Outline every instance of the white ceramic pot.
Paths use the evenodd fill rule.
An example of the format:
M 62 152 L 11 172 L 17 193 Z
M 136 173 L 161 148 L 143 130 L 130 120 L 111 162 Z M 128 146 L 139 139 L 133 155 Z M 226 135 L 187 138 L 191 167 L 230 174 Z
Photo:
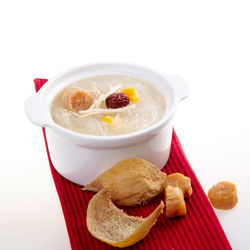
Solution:
M 35 124 L 41 126 L 46 127 L 46 131 L 48 146 L 52 162 L 57 171 L 63 176 L 73 182 L 82 185 L 86 185 L 117 162 L 127 158 L 136 157 L 143 158 L 155 164 L 158 168 L 162 169 L 166 163 L 169 157 L 172 133 L 172 119 L 177 108 L 177 104 L 183 99 L 188 96 L 188 88 L 180 77 L 173 75 L 165 75 L 137 66 L 125 64 L 98 64 L 75 68 L 60 74 L 50 80 L 42 87 L 38 93 L 28 99 L 25 103 L 25 110 L 30 120 Z M 57 93 L 74 81 L 82 79 L 87 77 L 105 74 L 123 74 L 137 77 L 149 82 L 159 89 L 166 101 L 166 110 L 161 120 L 155 124 L 143 130 L 129 134 L 114 136 L 98 136 L 86 135 L 74 132 L 64 128 L 56 124 L 51 117 L 50 108 L 52 102 Z

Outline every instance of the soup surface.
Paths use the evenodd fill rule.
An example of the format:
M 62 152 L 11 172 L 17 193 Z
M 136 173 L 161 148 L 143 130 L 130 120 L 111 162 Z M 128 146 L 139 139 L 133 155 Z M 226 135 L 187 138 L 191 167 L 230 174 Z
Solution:
M 161 119 L 165 110 L 165 100 L 161 93 L 151 84 L 143 80 L 133 77 L 125 75 L 100 75 L 83 79 L 72 83 L 59 93 L 54 99 L 51 106 L 51 112 L 53 120 L 59 125 L 70 130 L 84 134 L 105 136 L 118 135 L 130 133 L 149 127 Z

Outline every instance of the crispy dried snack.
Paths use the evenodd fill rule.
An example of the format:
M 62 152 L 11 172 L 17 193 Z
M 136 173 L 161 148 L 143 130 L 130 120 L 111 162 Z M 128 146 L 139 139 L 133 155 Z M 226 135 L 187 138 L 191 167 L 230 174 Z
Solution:
M 85 186 L 82 190 L 88 190 L 92 191 L 97 192 L 105 186 L 111 188 L 111 195 L 113 201 L 120 205 L 131 206 L 139 205 L 144 203 L 164 190 L 164 184 L 166 180 L 166 174 L 159 170 L 156 166 L 145 160 L 140 158 L 131 158 L 122 161 L 118 163 L 95 179 L 93 182 Z
M 166 211 L 166 216 L 169 217 L 183 216 L 186 215 L 187 211 L 186 212 L 186 207 L 184 199 L 183 190 L 178 187 L 173 187 L 169 185 L 165 191 L 165 195 Z
M 208 197 L 213 206 L 218 209 L 222 209 L 225 210 L 233 208 L 237 203 L 238 201 L 236 186 L 233 183 L 225 181 L 224 182 L 220 182 L 215 185 L 209 189 L 208 193 Z
M 118 247 L 127 247 L 132 245 L 144 238 L 149 232 L 152 226 L 155 224 L 158 217 L 163 211 L 164 203 L 161 201 L 160 205 L 146 218 L 130 216 L 126 214 L 123 210 L 118 208 L 112 203 L 111 198 L 111 193 L 108 188 L 104 188 L 92 197 L 88 205 L 86 221 L 87 221 L 87 227 L 89 231 L 94 237 L 111 245 Z
M 191 196 L 192 192 L 191 181 L 189 177 L 187 177 L 180 173 L 174 173 L 167 176 L 165 188 L 169 185 L 173 187 L 178 187 L 182 189 L 185 198 L 186 197 Z

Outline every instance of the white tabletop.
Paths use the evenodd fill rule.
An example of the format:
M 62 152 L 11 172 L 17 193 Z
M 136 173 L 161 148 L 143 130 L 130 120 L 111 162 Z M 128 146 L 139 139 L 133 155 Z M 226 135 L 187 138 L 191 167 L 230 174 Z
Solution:
M 126 62 L 142 65 L 166 73 L 174 73 L 184 77 L 190 88 L 190 97 L 181 103 L 175 117 L 174 126 L 187 156 L 206 193 L 211 186 L 219 181 L 226 180 L 234 182 L 238 188 L 239 203 L 234 209 L 226 211 L 215 211 L 233 248 L 238 250 L 249 249 L 250 205 L 249 193 L 250 187 L 250 120 L 249 116 L 250 104 L 249 92 L 250 76 L 250 46 L 249 25 L 250 21 L 248 1 L 181 1 L 149 1 L 135 0 L 119 1 L 115 0 L 97 1 L 28 1 L 5 1 L 0 7 L 0 23 L 1 27 L 0 52 L 1 85 L 0 92 L 1 115 L 0 144 L 1 148 L 0 165 L 0 249 L 49 250 L 62 249 L 69 250 L 70 246 L 62 211 L 49 168 L 41 129 L 31 124 L 25 114 L 23 104 L 25 99 L 34 93 L 32 78 L 38 77 L 50 77 L 67 68 L 97 62 Z

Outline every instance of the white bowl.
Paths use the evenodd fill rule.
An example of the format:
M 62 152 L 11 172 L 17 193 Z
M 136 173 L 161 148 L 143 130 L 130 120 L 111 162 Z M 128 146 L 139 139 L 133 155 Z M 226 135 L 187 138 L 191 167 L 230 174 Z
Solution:
M 177 108 L 177 104 L 183 99 L 188 96 L 188 88 L 180 77 L 173 75 L 164 75 L 160 73 L 154 72 L 148 69 L 132 65 L 124 64 L 96 64 L 76 68 L 69 70 L 58 75 L 50 80 L 42 87 L 38 93 L 26 100 L 25 105 L 25 109 L 29 118 L 34 124 L 45 127 L 48 145 L 52 163 L 58 172 L 63 176 L 73 182 L 81 185 L 85 185 L 89 183 L 102 173 L 111 167 L 117 162 L 127 158 L 136 157 L 143 158 L 155 164 L 158 168 L 162 169 L 166 163 L 169 157 L 172 134 L 172 119 Z M 52 102 L 55 96 L 64 88 L 71 83 L 78 80 L 92 76 L 107 74 L 118 74 L 134 76 L 149 82 L 159 89 L 166 101 L 166 110 L 161 120 L 148 128 L 129 134 L 114 136 L 96 136 L 81 134 L 64 128 L 56 124 L 51 117 L 50 108 Z

